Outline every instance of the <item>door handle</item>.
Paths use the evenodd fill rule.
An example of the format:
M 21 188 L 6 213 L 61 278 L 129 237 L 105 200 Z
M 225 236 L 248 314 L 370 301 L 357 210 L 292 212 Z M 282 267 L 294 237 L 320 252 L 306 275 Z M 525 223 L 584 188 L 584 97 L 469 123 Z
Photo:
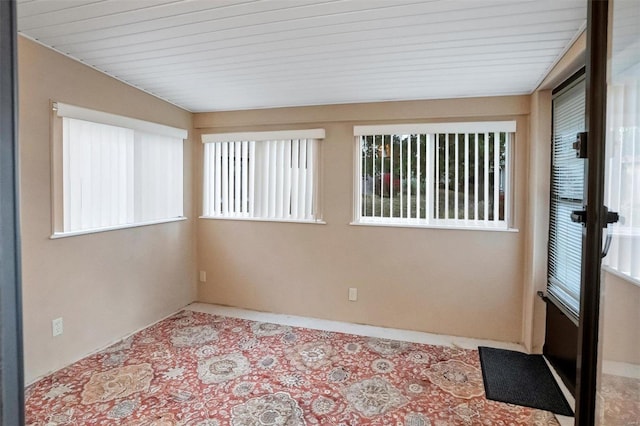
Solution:
M 587 158 L 587 154 L 588 132 L 581 132 L 576 135 L 576 141 L 572 145 L 573 149 L 577 150 L 576 154 L 576 158 L 580 158 L 585 159 Z
M 586 210 L 574 210 L 573 212 L 572 210 L 570 217 L 572 222 L 577 223 L 579 223 L 584 225 L 586 224 L 586 220 L 587 214 Z
M 601 256 L 601 258 L 605 258 L 607 255 L 611 245 L 612 239 L 612 235 L 608 228 L 607 229 L 606 233 L 607 232 L 604 245 Z
M 603 205 L 603 211 L 605 218 L 604 222 L 603 227 L 606 228 L 608 224 L 616 223 L 620 220 L 620 216 L 617 212 L 609 211 L 608 207 Z M 586 223 L 587 217 L 586 205 L 584 210 L 576 210 L 572 211 L 570 217 L 572 222 L 577 223 L 583 224 L 583 227 Z
M 605 205 L 604 207 L 605 217 L 605 222 L 604 226 L 605 226 L 607 234 L 606 233 L 605 243 L 602 252 L 602 258 L 606 257 L 610 248 L 612 240 L 612 235 L 611 231 L 608 226 L 608 224 L 613 224 L 619 222 L 620 218 L 619 213 L 610 211 L 608 209 Z
M 605 219 L 603 229 L 607 229 L 606 233 L 605 241 L 601 256 L 603 259 L 607 255 L 611 245 L 612 239 L 612 235 L 608 228 L 608 225 L 616 223 L 620 220 L 620 216 L 618 212 L 609 211 L 608 206 L 603 206 L 603 211 Z M 582 210 L 576 210 L 572 211 L 570 217 L 572 222 L 582 224 L 584 227 L 586 223 L 587 213 L 586 209 Z
M 613 224 L 619 222 L 620 218 L 620 217 L 619 213 L 611 211 L 606 207 L 608 206 L 603 206 L 604 211 L 605 215 L 605 227 L 609 224 Z

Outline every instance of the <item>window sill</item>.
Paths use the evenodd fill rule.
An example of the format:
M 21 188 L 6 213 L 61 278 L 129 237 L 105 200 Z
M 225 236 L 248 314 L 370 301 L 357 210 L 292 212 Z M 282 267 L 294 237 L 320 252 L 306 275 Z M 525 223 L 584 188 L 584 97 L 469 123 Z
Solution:
M 365 220 L 352 221 L 349 225 L 358 226 L 398 227 L 407 228 L 418 228 L 433 229 L 454 230 L 477 231 L 502 232 L 519 232 L 519 230 L 515 228 L 509 228 L 502 224 L 484 224 L 469 223 L 465 224 L 441 223 L 407 222 L 393 222 L 373 220 Z
M 146 222 L 137 223 L 120 225 L 76 231 L 66 232 L 56 232 L 48 238 L 52 239 L 56 239 L 91 234 L 104 232 L 123 229 L 140 227 L 165 223 L 168 223 L 182 221 L 189 219 L 186 217 L 176 217 L 178 218 L 165 219 Z
M 617 270 L 616 269 L 606 265 L 602 265 L 602 270 L 630 283 L 636 286 L 640 287 L 640 280 L 632 277 Z
M 228 216 L 229 217 L 219 216 L 200 216 L 199 219 L 214 220 L 248 221 L 259 222 L 271 222 L 292 223 L 311 224 L 322 225 L 326 225 L 326 222 L 322 220 L 311 220 L 289 219 L 267 218 L 236 217 Z

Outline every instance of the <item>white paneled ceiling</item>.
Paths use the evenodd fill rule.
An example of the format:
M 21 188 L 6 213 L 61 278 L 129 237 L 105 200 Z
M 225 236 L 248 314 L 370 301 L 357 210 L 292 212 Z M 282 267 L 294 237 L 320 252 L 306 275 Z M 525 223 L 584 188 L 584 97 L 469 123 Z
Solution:
M 183 0 L 18 0 L 18 26 L 21 33 L 130 84 L 192 111 L 206 111 L 396 100 L 450 98 L 531 93 L 584 27 L 588 0 Z

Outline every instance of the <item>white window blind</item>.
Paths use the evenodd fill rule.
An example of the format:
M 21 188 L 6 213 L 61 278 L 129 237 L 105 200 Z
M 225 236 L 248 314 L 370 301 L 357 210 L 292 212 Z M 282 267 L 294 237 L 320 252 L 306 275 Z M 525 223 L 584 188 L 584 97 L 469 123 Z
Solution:
M 358 126 L 354 130 L 358 146 L 358 189 L 356 219 L 357 223 L 376 224 L 458 227 L 467 228 L 507 229 L 509 225 L 511 157 L 513 136 L 516 129 L 515 122 L 470 122 L 464 123 L 438 123 L 417 125 Z
M 54 235 L 74 234 L 174 219 L 183 217 L 183 139 L 187 133 L 183 130 L 57 103 L 57 115 L 62 118 L 61 187 L 54 192 L 62 197 L 62 217 L 60 227 L 54 230 Z M 88 121 L 83 118 L 90 118 L 97 121 Z M 121 126 L 129 124 L 132 128 Z
M 585 82 L 583 76 L 572 85 L 557 93 L 553 100 L 553 129 L 549 248 L 548 271 L 548 293 L 577 317 L 579 312 L 580 298 L 581 265 L 582 243 L 582 226 L 570 220 L 571 211 L 583 209 L 584 183 L 584 172 L 585 160 L 576 158 L 576 150 L 572 148 L 578 133 L 585 131 Z
M 134 147 L 135 145 L 134 155 L 135 163 L 134 168 L 135 198 L 134 209 L 136 222 L 146 222 L 183 216 L 183 145 L 182 140 L 167 136 L 135 132 Z
M 204 155 L 203 216 L 213 218 L 258 219 L 293 221 L 319 221 L 318 193 L 319 140 L 324 137 L 324 131 L 320 129 L 311 130 L 290 132 L 257 132 L 241 134 L 229 134 L 203 135 Z
M 63 168 L 64 224 L 63 231 L 67 232 L 132 223 L 134 219 L 133 200 L 133 168 L 134 134 L 133 130 L 68 118 L 63 118 L 63 147 L 64 159 Z
M 640 63 L 634 67 L 629 67 L 622 73 L 614 75 L 613 82 L 608 87 L 608 129 L 605 199 L 610 210 L 619 212 L 621 221 L 611 226 L 612 240 L 608 256 L 605 257 L 603 263 L 616 272 L 640 283 L 640 77 Z

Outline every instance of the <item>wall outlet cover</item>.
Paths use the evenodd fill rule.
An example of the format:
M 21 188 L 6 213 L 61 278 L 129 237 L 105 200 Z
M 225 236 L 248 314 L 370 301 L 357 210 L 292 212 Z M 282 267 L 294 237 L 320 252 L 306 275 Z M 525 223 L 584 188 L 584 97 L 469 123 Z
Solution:
M 61 317 L 53 320 L 52 321 L 52 334 L 54 337 L 57 336 L 62 335 L 64 330 L 63 325 L 63 318 Z
M 349 288 L 349 301 L 357 301 L 357 288 Z

